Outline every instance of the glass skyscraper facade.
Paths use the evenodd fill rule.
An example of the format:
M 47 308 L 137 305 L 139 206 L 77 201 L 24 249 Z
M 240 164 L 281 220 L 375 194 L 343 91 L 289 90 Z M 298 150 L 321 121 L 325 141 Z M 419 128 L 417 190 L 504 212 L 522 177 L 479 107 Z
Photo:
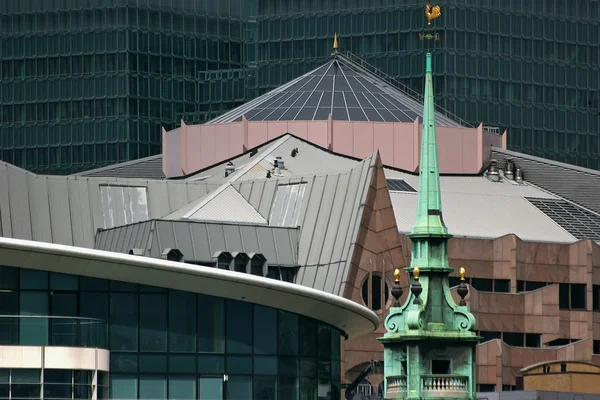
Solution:
M 32 0 L 1 3 L 2 62 L 0 158 L 37 172 L 68 173 L 160 152 L 160 128 L 172 129 L 182 119 L 189 123 L 201 123 L 325 63 L 331 53 L 334 32 L 339 34 L 340 51 L 350 51 L 417 92 L 422 92 L 424 46 L 434 46 L 434 84 L 437 104 L 474 125 L 480 123 L 508 130 L 508 148 L 590 168 L 599 169 L 599 72 L 598 59 L 600 8 L 597 0 L 440 0 L 442 15 L 433 23 L 442 40 L 430 42 L 418 40 L 425 27 L 424 0 L 297 0 Z

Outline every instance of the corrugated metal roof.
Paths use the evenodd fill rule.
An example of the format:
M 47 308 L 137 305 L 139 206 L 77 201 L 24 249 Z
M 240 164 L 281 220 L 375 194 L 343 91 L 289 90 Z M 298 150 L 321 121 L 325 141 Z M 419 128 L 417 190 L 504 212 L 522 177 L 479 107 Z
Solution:
M 359 161 L 332 153 L 316 145 L 296 137 L 290 134 L 286 134 L 279 138 L 256 148 L 257 154 L 246 154 L 219 164 L 211 168 L 200 171 L 186 179 L 191 180 L 202 178 L 202 182 L 217 182 L 265 179 L 269 169 L 273 172 L 273 164 L 276 157 L 281 157 L 284 162 L 285 169 L 278 171 L 278 175 L 272 178 L 302 176 L 343 172 L 355 167 Z M 236 171 L 226 177 L 225 172 L 228 163 L 232 163 Z M 297 149 L 294 156 L 292 154 L 293 149 Z
M 139 197 L 136 201 L 145 201 L 149 218 L 160 218 L 205 195 L 219 185 L 198 182 L 108 178 L 94 178 L 79 176 L 39 176 L 0 161 L 0 223 L 3 236 L 15 238 L 79 246 L 90 248 L 94 246 L 94 237 L 97 229 L 111 226 L 115 223 L 135 223 L 134 214 L 123 208 L 133 206 L 131 197 L 123 196 L 120 201 L 108 201 L 109 197 L 102 198 L 102 188 L 109 186 L 120 187 L 145 188 L 145 197 Z M 123 218 L 114 218 L 118 214 Z
M 522 168 L 525 180 L 547 190 L 600 213 L 600 171 L 583 168 L 507 150 L 492 147 L 492 158 L 498 160 L 499 165 L 502 169 L 507 159 L 511 159 L 514 163 Z
M 385 81 L 368 72 L 362 66 L 337 53 L 332 60 L 310 72 L 259 97 L 209 122 L 211 124 L 239 121 L 244 114 L 249 121 L 258 121 L 327 120 L 331 113 L 333 120 L 403 122 L 413 122 L 418 116 L 422 117 L 423 107 L 422 103 L 402 92 Z M 436 120 L 439 125 L 457 127 L 461 124 L 436 111 Z
M 303 266 L 299 271 L 296 282 L 311 287 L 339 295 L 343 295 L 344 283 L 347 278 L 365 203 L 379 155 L 375 153 L 347 172 L 343 173 L 315 176 L 237 182 L 234 184 L 242 195 L 266 218 L 276 218 L 279 222 L 282 217 L 272 215 L 271 211 L 279 190 L 287 190 L 286 185 L 302 182 L 307 184 L 298 215 L 298 220 L 301 227 L 298 254 L 299 264 Z
M 145 257 L 161 258 L 162 251 L 167 248 L 177 248 L 182 252 L 185 260 L 203 263 L 212 263 L 214 254 L 221 251 L 252 253 L 259 253 L 264 255 L 270 265 L 291 267 L 298 266 L 297 252 L 299 237 L 299 228 L 261 226 L 226 223 L 217 223 L 194 221 L 180 221 L 152 220 L 98 232 L 95 245 L 96 249 L 125 253 L 134 248 L 142 249 Z
M 162 168 L 162 154 L 159 154 L 135 160 L 120 163 L 104 167 L 73 174 L 77 176 L 123 178 L 161 179 L 165 178 Z
M 192 220 L 213 221 L 219 221 L 239 223 L 251 223 L 266 224 L 267 222 L 239 193 L 234 187 L 228 185 L 217 197 L 213 198 L 193 211 L 187 218 Z

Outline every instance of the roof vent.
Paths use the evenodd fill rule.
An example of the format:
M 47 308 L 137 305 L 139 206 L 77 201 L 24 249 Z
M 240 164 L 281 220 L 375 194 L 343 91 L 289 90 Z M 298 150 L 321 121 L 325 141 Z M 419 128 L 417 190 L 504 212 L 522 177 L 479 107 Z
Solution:
M 255 147 L 255 149 L 252 149 L 249 154 L 249 157 L 252 157 L 258 153 L 258 151 Z
M 514 164 L 511 159 L 506 161 L 505 175 L 506 179 L 511 180 L 515 179 L 514 178 Z
M 493 160 L 490 160 L 490 165 L 487 172 L 487 176 L 489 180 L 493 182 L 497 182 L 500 180 L 499 169 L 499 168 L 495 159 L 491 159 Z
M 182 262 L 183 262 L 183 255 L 179 249 L 169 248 L 167 248 L 162 251 L 162 257 L 169 261 Z
M 515 178 L 516 182 L 522 184 L 524 180 L 522 168 L 517 166 L 516 169 L 516 173 Z
M 225 177 L 227 177 L 236 170 L 232 162 L 230 162 L 232 161 L 228 162 L 225 168 Z
M 291 152 L 291 157 L 296 157 L 296 155 L 297 155 L 299 151 L 298 152 L 298 148 L 294 148 Z
M 276 169 L 285 169 L 284 162 L 283 158 L 279 156 L 277 157 L 276 157 L 273 164 Z
M 143 255 L 143 250 L 138 248 L 133 248 L 128 251 L 129 256 L 130 255 L 141 256 Z

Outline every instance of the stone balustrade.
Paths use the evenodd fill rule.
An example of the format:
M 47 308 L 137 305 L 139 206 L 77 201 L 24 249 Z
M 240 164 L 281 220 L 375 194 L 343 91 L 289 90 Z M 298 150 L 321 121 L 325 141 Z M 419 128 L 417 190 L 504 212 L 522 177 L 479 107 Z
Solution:
M 421 397 L 461 397 L 468 394 L 469 380 L 468 376 L 450 375 L 423 375 L 421 379 Z

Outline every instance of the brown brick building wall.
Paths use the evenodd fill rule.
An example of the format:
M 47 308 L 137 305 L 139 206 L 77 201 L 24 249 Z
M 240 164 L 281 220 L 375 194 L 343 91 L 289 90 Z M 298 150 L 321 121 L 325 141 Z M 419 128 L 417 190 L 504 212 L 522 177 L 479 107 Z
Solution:
M 457 272 L 460 267 L 466 268 L 471 290 L 467 299 L 477 320 L 476 328 L 485 339 L 478 347 L 478 381 L 481 390 L 510 390 L 515 388 L 522 368 L 538 363 L 557 360 L 600 362 L 600 355 L 594 355 L 594 350 L 600 352 L 600 311 L 592 310 L 600 304 L 600 246 L 589 240 L 568 244 L 524 242 L 513 234 L 495 239 L 452 238 L 449 242 L 449 263 Z M 397 240 L 390 240 L 390 226 L 385 226 L 388 236 L 385 242 L 380 238 L 379 256 L 361 257 L 359 263 L 361 267 L 370 263 L 371 267 L 356 275 L 352 299 L 362 304 L 361 285 L 370 269 L 386 276 L 389 286 L 393 281 L 392 273 L 395 267 L 403 268 L 410 264 L 411 242 L 405 235 L 399 235 Z M 346 342 L 347 381 L 353 379 L 371 359 L 383 360 L 383 347 L 375 339 L 383 334 L 385 328 L 381 326 L 373 335 Z M 375 388 L 383 378 L 383 373 L 370 375 L 369 379 Z M 387 252 L 402 252 L 402 261 L 394 254 L 394 265 L 389 264 L 390 256 L 380 256 Z M 391 295 L 384 310 L 377 312 L 382 322 L 391 304 Z M 407 280 L 403 273 L 404 298 L 406 291 Z M 384 201 L 377 201 L 380 206 L 388 206 Z

